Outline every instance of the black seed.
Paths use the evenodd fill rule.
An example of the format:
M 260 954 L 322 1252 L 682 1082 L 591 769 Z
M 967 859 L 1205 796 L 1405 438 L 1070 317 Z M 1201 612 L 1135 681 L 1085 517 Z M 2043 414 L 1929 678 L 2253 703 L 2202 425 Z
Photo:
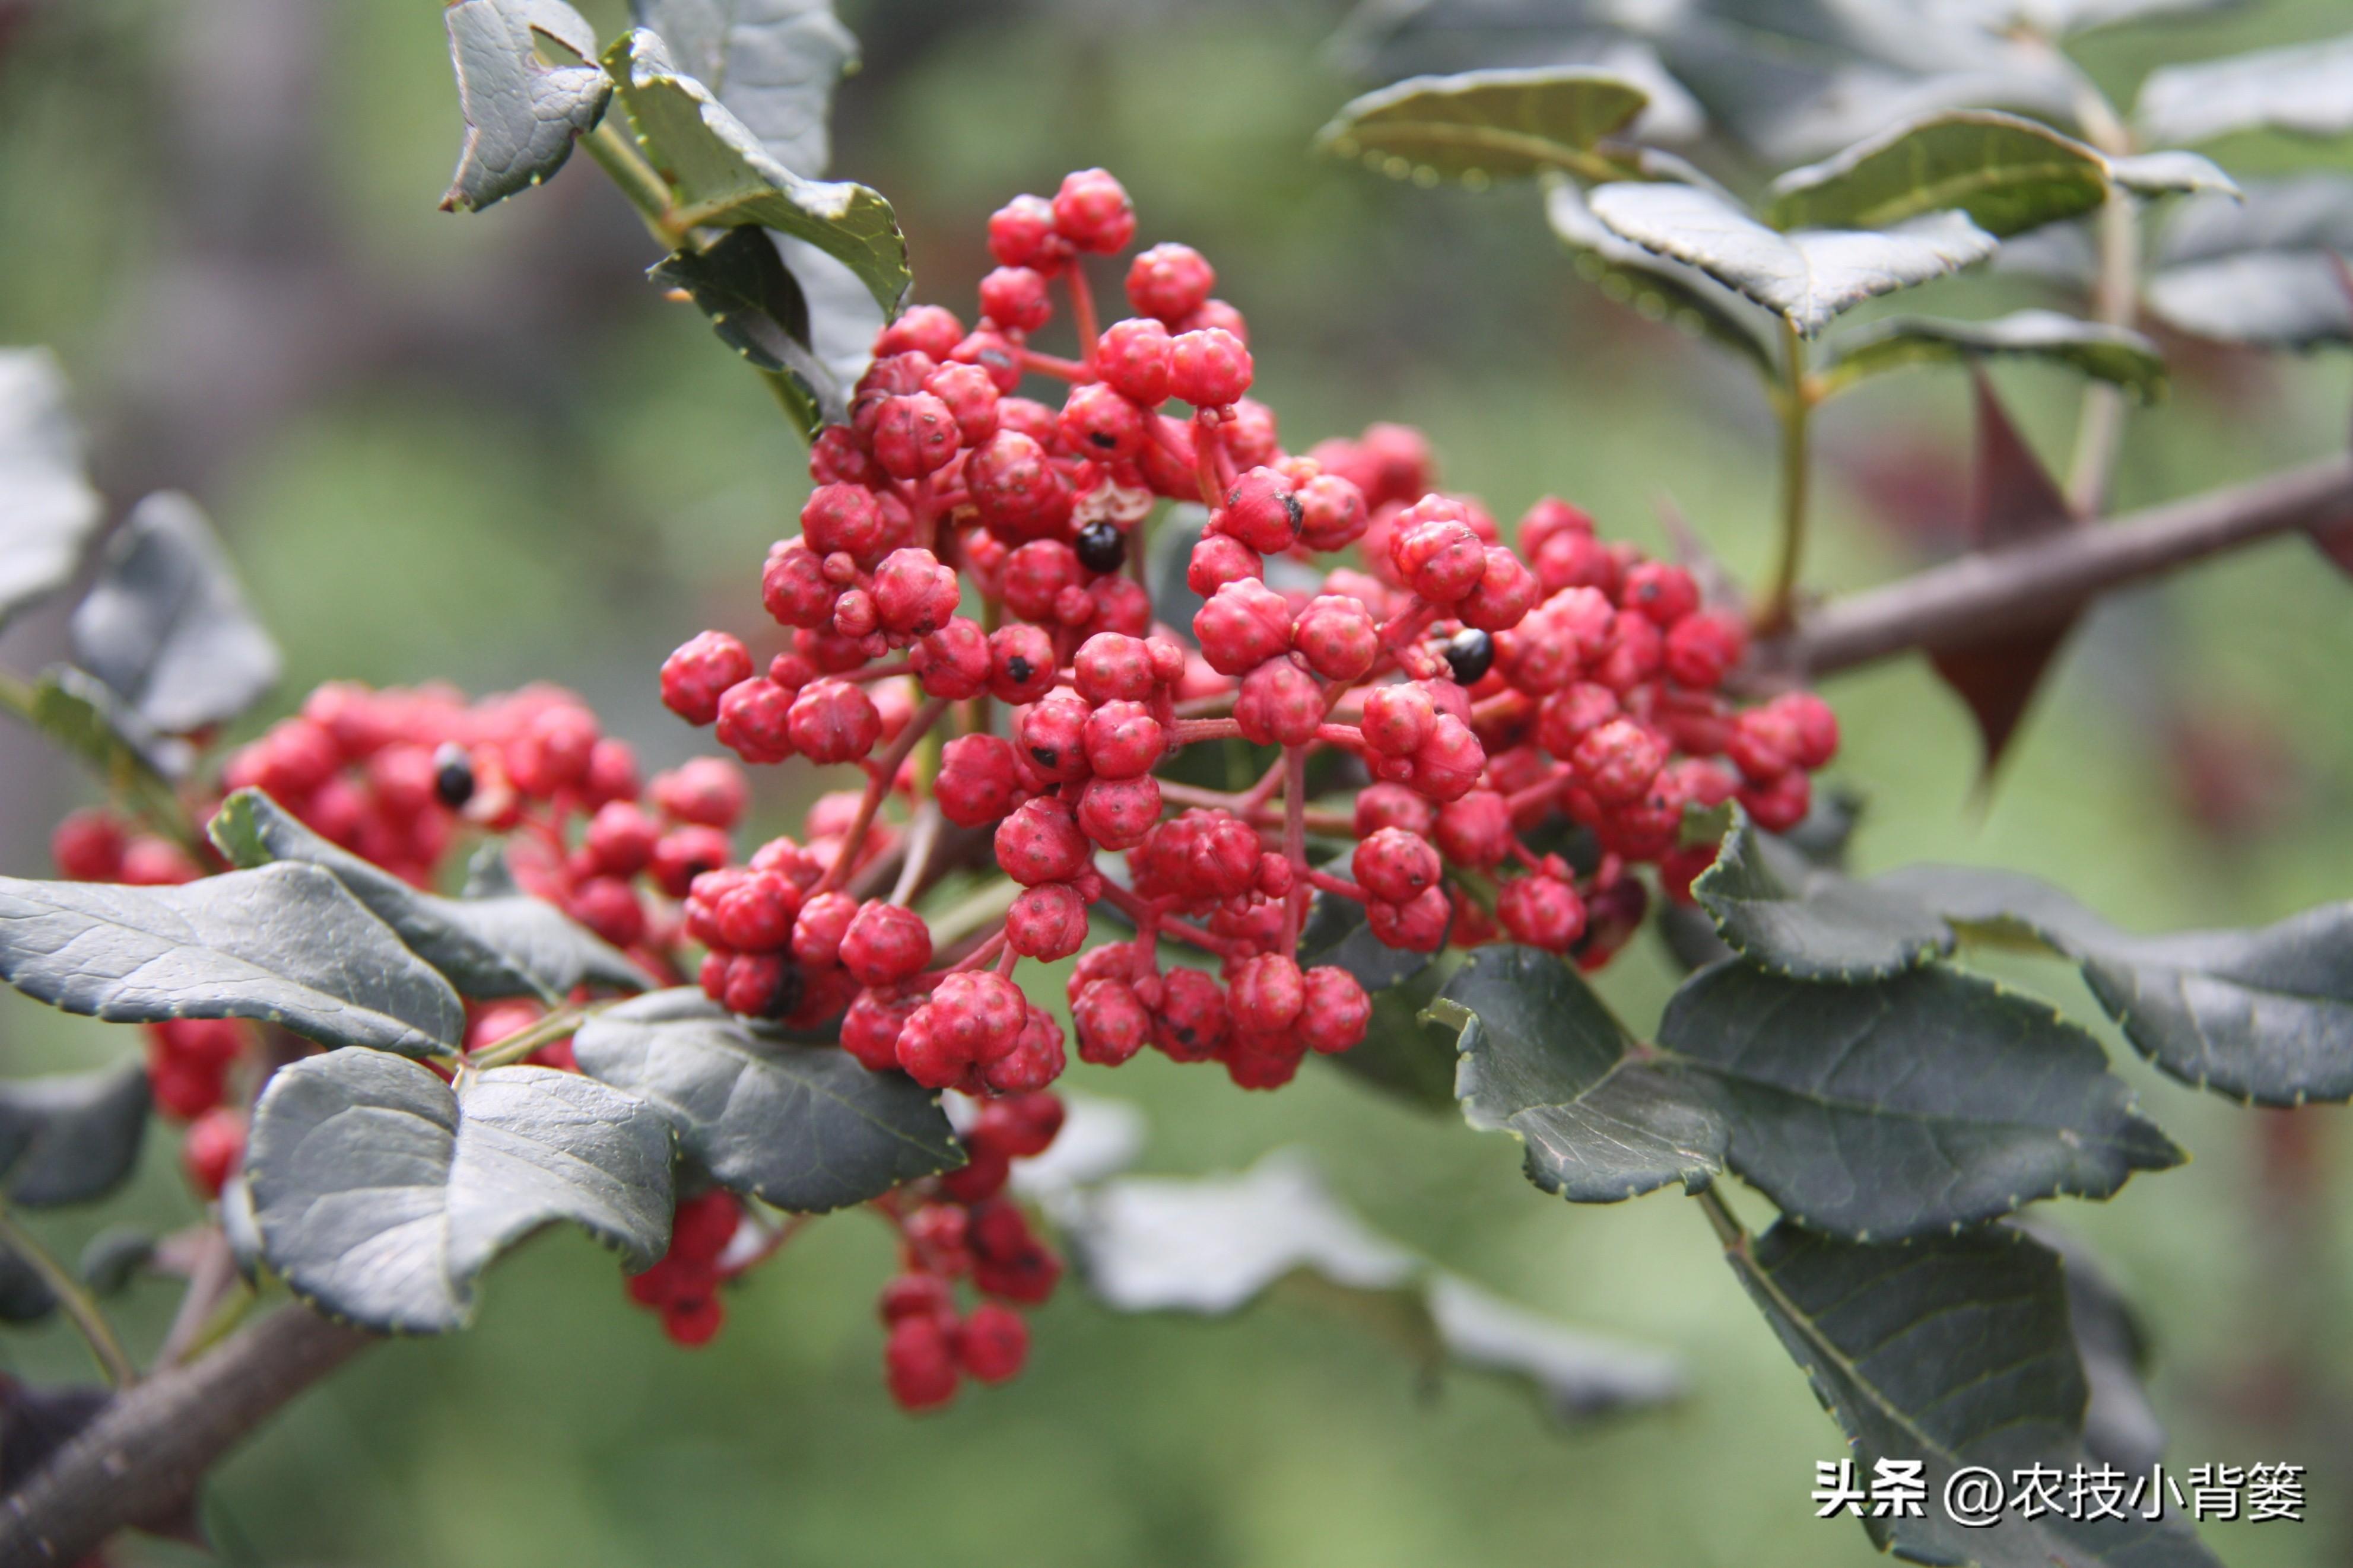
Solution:
M 1443 651 L 1454 679 L 1464 687 L 1475 684 L 1491 669 L 1493 660 L 1493 641 L 1489 633 L 1474 628 L 1464 628 L 1448 639 Z
M 1025 657 L 1015 655 L 1007 660 L 1007 670 L 1016 683 L 1026 685 L 1032 676 L 1032 666 Z
M 1303 526 L 1303 507 L 1294 492 L 1283 492 L 1282 499 L 1287 512 L 1292 529 L 1295 531 Z
M 1086 525 L 1080 530 L 1074 542 L 1075 552 L 1082 564 L 1091 572 L 1108 574 L 1119 571 L 1124 563 L 1126 556 L 1126 540 L 1124 535 L 1108 521 L 1099 521 Z
M 476 787 L 476 780 L 470 755 L 466 750 L 453 743 L 443 743 L 435 755 L 435 784 L 437 795 L 452 811 L 463 808 L 472 797 Z
M 801 971 L 796 964 L 786 963 L 782 968 L 773 998 L 764 1015 L 773 1018 L 781 1018 L 794 1011 L 800 1003 L 803 988 Z
M 1041 746 L 1032 746 L 1031 751 L 1032 758 L 1041 766 L 1050 769 L 1057 766 L 1058 750 Z
M 1088 438 L 1091 443 L 1103 449 L 1107 450 L 1114 449 L 1118 444 L 1118 437 L 1110 432 L 1096 431 L 1090 434 Z

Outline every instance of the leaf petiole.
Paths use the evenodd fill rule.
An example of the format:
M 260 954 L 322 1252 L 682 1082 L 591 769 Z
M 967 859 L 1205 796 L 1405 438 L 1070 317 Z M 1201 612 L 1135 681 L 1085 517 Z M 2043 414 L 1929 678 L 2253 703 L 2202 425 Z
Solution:
M 18 1221 L 13 1210 L 0 1203 L 0 1245 L 16 1253 L 39 1278 L 85 1341 L 111 1385 L 121 1390 L 139 1381 L 139 1373 L 102 1311 L 83 1287 Z

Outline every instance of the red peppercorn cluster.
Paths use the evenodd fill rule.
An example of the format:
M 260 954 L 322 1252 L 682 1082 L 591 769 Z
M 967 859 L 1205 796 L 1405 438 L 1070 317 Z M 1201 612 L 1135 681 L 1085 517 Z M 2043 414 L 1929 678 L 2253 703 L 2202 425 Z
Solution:
M 909 1411 L 935 1407 L 953 1399 L 964 1376 L 990 1385 L 1008 1381 L 1019 1373 L 1029 1352 L 1029 1331 L 1016 1307 L 1039 1305 L 1050 1298 L 1063 1273 L 1061 1259 L 1031 1226 L 1023 1210 L 1003 1194 L 1012 1161 L 1044 1153 L 1061 1128 L 1065 1107 L 1052 1093 L 1015 1094 L 985 1103 L 962 1134 L 970 1158 L 966 1165 L 907 1195 L 913 1201 L 890 1208 L 902 1237 L 902 1269 L 880 1294 L 879 1310 L 886 1330 L 885 1376 L 893 1399 Z M 959 1315 L 955 1286 L 962 1278 L 982 1300 Z
M 1599 964 L 1636 930 L 1648 900 L 1641 863 L 1680 897 L 1704 858 L 1675 848 L 1685 806 L 1739 797 L 1767 827 L 1794 824 L 1837 736 L 1828 708 L 1801 692 L 1740 712 L 1721 689 L 1746 650 L 1740 616 L 1706 605 L 1688 571 L 1597 540 L 1585 514 L 1547 499 L 1524 519 L 1515 550 L 1475 500 L 1435 491 L 1428 444 L 1397 425 L 1287 454 L 1271 411 L 1252 400 L 1248 327 L 1198 251 L 1164 243 L 1135 255 L 1124 276 L 1130 317 L 1100 325 L 1087 263 L 1126 248 L 1136 221 L 1119 183 L 1093 169 L 1070 175 L 1053 199 L 1021 195 L 992 216 L 976 326 L 934 305 L 913 308 L 880 333 L 845 422 L 817 437 L 800 531 L 768 552 L 761 603 L 787 637 L 761 664 L 739 637 L 704 631 L 663 665 L 664 700 L 751 763 L 859 763 L 870 780 L 845 852 L 822 872 L 755 861 L 700 881 L 687 909 L 707 991 L 734 1009 L 810 1024 L 841 1015 L 843 1045 L 869 1066 L 980 1096 L 1041 1089 L 1064 1065 L 1061 1030 L 1012 983 L 1021 960 L 1080 959 L 1068 988 L 1080 1058 L 1113 1066 L 1151 1045 L 1177 1061 L 1219 1061 L 1246 1088 L 1281 1085 L 1310 1051 L 1344 1051 L 1364 1037 L 1370 1000 L 1345 970 L 1300 967 L 1293 953 L 1313 893 L 1360 901 L 1379 941 L 1422 952 L 1504 935 Z M 961 827 L 992 829 L 996 862 L 1020 890 L 996 932 L 937 955 L 926 923 L 897 901 L 848 891 L 894 795 Z M 1203 602 L 1186 636 L 1154 622 L 1134 533 L 1164 499 L 1210 509 L 1186 576 Z M 1229 794 L 1164 784 L 1162 764 L 1184 744 L 1241 740 L 1285 753 L 1256 787 Z M 1321 751 L 1351 756 L 1366 782 L 1347 818 L 1306 809 L 1303 761 Z M 1082 952 L 1096 904 L 1108 902 L 1136 935 Z M 1309 829 L 1359 839 L 1346 867 L 1310 863 Z M 1160 967 L 1162 938 L 1206 950 L 1219 970 Z M 1077 357 L 1037 349 L 1064 299 Z M 1573 826 L 1592 840 L 1577 869 L 1546 840 Z M 1065 384 L 1059 408 L 1018 395 L 1031 380 Z M 955 731 L 924 766 L 913 750 L 944 721 Z M 1125 854 L 1125 876 L 1104 875 L 1103 852 Z
M 724 1307 L 717 1292 L 721 1284 L 744 1271 L 755 1258 L 731 1258 L 730 1253 L 744 1217 L 739 1199 L 724 1189 L 712 1189 L 679 1201 L 674 1213 L 670 1247 L 653 1267 L 628 1280 L 627 1290 L 631 1300 L 660 1313 L 665 1335 L 688 1349 L 702 1346 L 713 1338 L 724 1321 Z

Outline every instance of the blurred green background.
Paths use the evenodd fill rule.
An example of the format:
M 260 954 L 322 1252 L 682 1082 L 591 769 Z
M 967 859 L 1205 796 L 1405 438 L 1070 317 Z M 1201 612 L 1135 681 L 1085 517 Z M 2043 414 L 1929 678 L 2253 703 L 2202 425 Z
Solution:
M 575 1234 L 545 1235 L 497 1270 L 472 1334 L 378 1350 L 295 1407 L 219 1473 L 211 1519 L 231 1562 L 567 1568 L 664 1562 L 1383 1568 L 1451 1563 L 1827 1565 L 1873 1558 L 1859 1530 L 1810 1517 L 1813 1464 L 1843 1447 L 1682 1199 L 1570 1210 L 1524 1183 L 1514 1149 L 1318 1070 L 1273 1097 L 1154 1059 L 1070 1081 L 1145 1107 L 1151 1171 L 1212 1173 L 1301 1142 L 1367 1216 L 1456 1268 L 1533 1305 L 1688 1358 L 1694 1392 L 1676 1409 L 1562 1434 L 1509 1390 L 1465 1377 L 1430 1392 L 1374 1337 L 1280 1303 L 1228 1321 L 1111 1318 L 1071 1287 L 1035 1320 L 1037 1353 L 1021 1381 L 911 1422 L 883 1396 L 871 1298 L 892 1264 L 883 1228 L 853 1213 L 818 1226 L 737 1291 L 715 1346 L 682 1353 L 624 1299 L 610 1258 Z M 704 625 L 758 634 L 757 563 L 807 489 L 798 443 L 696 316 L 643 285 L 650 242 L 585 158 L 546 189 L 474 218 L 436 212 L 459 134 L 438 9 L 425 0 L 77 0 L 0 5 L 0 342 L 56 344 L 77 384 L 112 501 L 178 485 L 214 510 L 289 658 L 280 711 L 320 678 L 575 685 L 655 763 L 698 745 L 654 700 L 658 658 Z M 1340 12 L 1329 2 L 874 0 L 844 7 L 868 63 L 841 92 L 836 169 L 886 191 L 910 233 L 920 297 L 968 311 L 990 208 L 1094 163 L 1126 180 L 1150 241 L 1196 243 L 1251 320 L 1260 382 L 1293 448 L 1387 417 L 1428 429 L 1449 480 L 1508 516 L 1553 490 L 1655 549 L 1657 501 L 1671 496 L 1740 573 L 1763 563 L 1771 496 L 1770 432 L 1745 373 L 1601 301 L 1553 248 L 1528 191 L 1420 191 L 1309 157 L 1310 134 L 1355 89 L 1318 50 Z M 2353 890 L 2353 629 L 2343 579 L 2292 538 L 2107 605 L 2074 641 L 1988 801 L 1973 794 L 1974 739 L 1960 706 L 1912 660 L 1831 684 L 1850 742 L 1840 773 L 1870 794 L 1860 866 L 1943 857 L 2037 870 L 2135 929 L 2263 921 Z M 2174 1463 L 2288 1461 L 2313 1467 L 2311 1523 L 2216 1529 L 2236 1565 L 2353 1561 L 2353 1184 L 2337 1110 L 2255 1116 L 2158 1079 L 2105 1034 L 2194 1165 L 2053 1215 L 2094 1241 L 2147 1313 Z M 1968 445 L 1966 383 L 1916 372 L 1827 416 L 1819 583 L 1852 587 L 1952 547 Z M 2134 421 L 2119 489 L 2126 507 L 2251 475 L 2341 443 L 2353 393 L 2342 358 L 2276 362 L 2179 343 L 2174 399 Z M 2304 0 L 2095 41 L 2084 57 L 2117 82 L 2150 63 L 2316 35 L 2343 22 L 2343 0 Z M 0 871 L 43 875 L 46 828 L 84 787 L 21 732 L 0 738 Z M 11 1073 L 123 1054 L 134 1037 L 0 996 L 0 1050 Z M 2027 368 L 1996 376 L 2046 452 L 2070 438 L 2073 386 Z M 1672 970 L 1648 937 L 1602 983 L 1638 1027 L 1654 1020 Z M 32 1381 L 87 1375 L 78 1343 L 55 1327 L 0 1340 L 0 1363 Z M 195 1217 L 161 1136 L 121 1216 L 164 1226 Z M 1939 286 L 1914 305 L 1977 314 L 2035 301 L 2026 284 L 1974 278 Z M 56 614 L 11 629 L 0 662 L 29 668 L 62 646 Z M 2258 141 L 2220 150 L 2240 173 L 2345 154 Z M 2023 963 L 2003 973 L 2093 1017 L 2065 970 Z M 135 1343 L 153 1343 L 173 1299 L 158 1283 L 124 1310 Z M 187 1562 L 181 1548 L 136 1542 L 122 1563 Z M 98 1221 L 48 1224 L 69 1252 Z M 802 801 L 766 803 L 780 831 Z

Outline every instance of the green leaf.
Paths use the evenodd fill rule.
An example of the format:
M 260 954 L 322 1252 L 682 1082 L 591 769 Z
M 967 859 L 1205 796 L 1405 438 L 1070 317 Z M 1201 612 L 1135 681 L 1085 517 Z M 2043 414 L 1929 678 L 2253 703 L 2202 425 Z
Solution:
M 2143 84 L 2135 111 L 2143 137 L 2152 142 L 2197 143 L 2236 132 L 2267 130 L 2313 137 L 2332 137 L 2353 132 L 2353 35 L 2324 42 L 2304 43 L 2214 60 L 2162 68 L 2150 73 Z
M 862 184 L 807 181 L 774 158 L 743 122 L 717 101 L 705 85 L 678 72 L 659 37 L 638 28 L 610 46 L 605 58 L 649 160 L 677 195 L 681 219 L 696 226 L 766 226 L 807 241 L 850 267 L 886 313 L 894 313 L 912 283 L 904 241 L 888 201 Z
M 1552 183 L 1546 195 L 1546 212 L 1553 230 L 1569 249 L 1577 272 L 1612 300 L 1628 305 L 1647 318 L 1669 322 L 1692 334 L 1705 337 L 1746 357 L 1767 378 L 1778 374 L 1772 352 L 1759 328 L 1769 323 L 1746 300 L 1696 268 L 1654 253 L 1617 236 L 1592 216 L 1582 190 L 1568 181 Z
M 2138 332 L 2050 311 L 2031 309 L 1982 322 L 1906 316 L 1890 319 L 1830 342 L 1818 372 L 1825 396 L 1834 395 L 1872 376 L 1914 365 L 1972 363 L 1991 357 L 2021 357 L 2054 363 L 2120 387 L 2140 404 L 2153 403 L 2162 396 L 2167 385 L 2167 370 L 2158 346 Z
M 142 500 L 108 542 L 100 576 L 71 618 L 76 661 L 126 700 L 147 724 L 166 734 L 183 734 L 221 723 L 240 714 L 277 682 L 281 668 L 277 646 L 250 612 L 225 550 L 196 503 L 177 492 L 157 492 Z
M 42 1277 L 13 1250 L 0 1243 L 0 1323 L 26 1324 L 41 1321 L 56 1310 L 57 1299 Z
M 1773 183 L 1763 208 L 1765 220 L 1778 229 L 1883 229 L 1936 213 L 1959 210 L 1987 233 L 2000 238 L 2087 213 L 2105 203 L 2108 187 L 2106 163 L 2094 150 L 2033 121 L 1988 110 L 1943 113 L 1892 128 L 1822 163 L 1786 173 Z
M 1722 1168 L 1728 1132 L 1712 1102 L 1649 1048 L 1631 1039 L 1570 966 L 1550 954 L 1525 947 L 1495 946 L 1477 950 L 1430 1008 L 1428 1016 L 1458 1031 L 1458 1092 L 1467 1121 L 1476 1130 L 1507 1132 L 1525 1144 L 1526 1174 L 1538 1187 L 1580 1203 L 1616 1203 L 1680 1180 L 1691 1192 L 1704 1188 Z
M 1715 862 L 1692 884 L 1697 902 L 1715 919 L 1718 933 L 1732 948 L 1763 968 L 1807 980 L 1854 981 L 1888 976 L 1949 951 L 1954 940 L 1945 922 L 1914 900 L 1847 878 L 1829 867 L 1813 864 L 1794 848 L 1757 831 L 1743 812 L 1736 814 Z
M 798 280 L 782 259 L 769 233 L 754 226 L 731 229 L 703 250 L 681 249 L 652 268 L 648 277 L 660 288 L 683 290 L 709 319 L 717 336 L 755 368 L 776 379 L 789 395 L 791 412 L 804 436 L 811 437 L 826 424 L 847 422 L 847 406 L 842 388 L 813 347 L 808 304 Z
M 447 978 L 461 995 L 485 999 L 528 995 L 555 1005 L 582 984 L 647 990 L 658 983 L 620 952 L 543 900 L 519 892 L 489 899 L 454 900 L 430 895 L 320 837 L 257 789 L 232 793 L 207 827 L 212 841 L 233 864 L 248 869 L 278 861 L 307 862 L 327 870 L 420 958 Z
M 1866 1246 L 1831 1239 L 1783 1221 L 1760 1238 L 1727 1249 L 1727 1260 L 1846 1435 L 1864 1479 L 1880 1459 L 1923 1461 L 1926 1500 L 1921 1517 L 1864 1517 L 1861 1522 L 1874 1542 L 1912 1562 L 2005 1568 L 2215 1568 L 2215 1562 L 2187 1531 L 2139 1519 L 2070 1521 L 2061 1510 L 2031 1519 L 2004 1510 L 1986 1529 L 1958 1526 L 1942 1506 L 1948 1479 L 1965 1466 L 1994 1469 L 2006 1489 L 2013 1469 L 2039 1463 L 2067 1472 L 2085 1458 L 2080 1440 L 2087 1392 L 2071 1336 L 2066 1287 L 2057 1258 L 2019 1232 L 1998 1226 L 1895 1246 Z
M 1602 180 L 1624 177 L 1622 161 L 1594 151 L 1599 142 L 1625 130 L 1645 107 L 1648 96 L 1635 84 L 1609 72 L 1576 68 L 1481 70 L 1454 76 L 1412 78 L 1360 97 L 1345 105 L 1315 137 L 1318 149 L 1400 178 L 1456 178 L 1479 186 L 1493 179 L 1563 169 Z
M 546 1224 L 570 1220 L 620 1253 L 634 1270 L 649 1267 L 666 1248 L 672 1206 L 670 1129 L 659 1111 L 630 1096 L 580 1075 L 521 1065 L 461 1073 L 454 1089 L 422 1065 L 372 1052 L 333 1052 L 296 1061 L 275 1073 L 256 1106 L 246 1163 L 264 1256 L 297 1295 L 326 1313 L 379 1332 L 439 1333 L 467 1326 L 474 1314 L 478 1277 L 493 1258 Z
M 68 406 L 65 380 L 54 356 L 46 349 L 0 349 L 0 625 L 71 581 L 91 533 L 102 516 L 101 500 L 89 481 L 81 439 Z
M 239 1274 L 248 1284 L 258 1283 L 263 1268 L 262 1243 L 254 1209 L 250 1181 L 242 1169 L 225 1182 L 218 1203 L 218 1217 L 224 1237 Z
M 897 1073 L 873 1073 L 838 1047 L 795 1043 L 730 1015 L 691 987 L 654 993 L 598 1014 L 574 1038 L 574 1055 L 583 1072 L 650 1100 L 674 1123 L 683 1150 L 725 1185 L 789 1211 L 822 1212 L 871 1199 L 902 1183 L 959 1166 L 965 1158 L 935 1095 Z
M 1668 1402 L 1683 1394 L 1685 1381 L 1676 1363 L 1661 1353 L 1600 1340 L 1511 1303 L 1439 1268 L 1373 1230 L 1329 1192 L 1303 1152 L 1282 1149 L 1240 1176 L 1175 1179 L 1123 1178 L 1079 1194 L 1065 1229 L 1083 1261 L 1089 1289 L 1113 1310 L 1228 1315 L 1271 1295 L 1286 1296 L 1356 1317 L 1432 1368 L 1448 1363 L 1500 1375 L 1529 1389 L 1563 1425 Z
M 821 174 L 828 160 L 828 121 L 836 81 L 857 64 L 858 42 L 834 16 L 829 0 L 631 0 L 634 23 L 660 36 L 681 71 L 711 88 L 720 103 L 744 122 L 779 163 L 806 177 Z
M 87 1073 L 0 1080 L 0 1180 L 11 1203 L 24 1208 L 45 1208 L 94 1201 L 117 1190 L 135 1168 L 147 1124 L 151 1101 L 144 1063 L 135 1058 L 118 1067 Z
M 2240 195 L 2239 184 L 2217 164 L 2200 154 L 2179 150 L 2167 150 L 2108 160 L 2109 176 L 2115 184 L 2146 197 L 2171 195 L 2217 194 L 2233 196 Z
M 2147 298 L 2152 312 L 2179 331 L 2210 339 L 2296 349 L 2353 341 L 2353 308 L 2339 271 L 2339 258 L 2353 254 L 2353 176 L 2320 171 L 2278 181 L 2250 183 L 2242 202 L 2207 195 L 2183 204 L 2163 230 Z
M 1858 1239 L 1910 1237 L 1971 1225 L 2052 1195 L 2111 1196 L 2136 1171 L 2168 1168 L 2185 1156 L 2136 1110 L 2130 1088 L 2110 1073 L 2099 1043 L 2045 1005 L 1939 964 L 1868 984 L 1810 984 L 1735 962 L 1701 973 L 1675 992 L 1660 1026 L 1659 1042 L 1687 1074 L 1704 1079 L 1728 1133 L 1725 1162 L 1794 1218 L 1820 1230 Z
M 2096 1458 L 2129 1471 L 2148 1472 L 2162 1460 L 2168 1436 L 2143 1382 L 2152 1358 L 2147 1330 L 2096 1256 L 2080 1238 L 2053 1226 L 2022 1218 L 2010 1223 L 2060 1256 L 2066 1276 L 2071 1330 L 2089 1392 L 2084 1425 L 2084 1445 Z
M 2288 1105 L 2353 1099 L 2353 902 L 2321 906 L 2261 929 L 2140 937 L 2120 932 L 2056 889 L 2016 873 L 1922 865 L 1878 879 L 1886 889 L 1916 898 L 1973 941 L 2031 941 L 2077 962 L 2089 988 L 2135 1046 L 2164 1070 L 2195 1086 L 2257 1103 Z
M 1372 1011 L 1365 1038 L 1346 1052 L 1317 1058 L 1349 1076 L 1428 1110 L 1451 1113 L 1460 1110 L 1454 1096 L 1455 1056 L 1451 1032 L 1427 1022 L 1421 1015 L 1437 992 L 1435 971 L 1428 971 L 1415 979 L 1370 994 Z
M 287 863 L 164 888 L 0 879 L 0 976 L 31 996 L 67 1011 L 116 1022 L 155 1022 L 176 1017 L 244 1017 L 279 1024 L 320 1043 L 418 1054 L 456 1049 L 466 1025 L 463 1007 L 448 985 L 324 869 Z
M 38 730 L 85 763 L 110 788 L 138 795 L 165 821 L 181 816 L 171 780 L 185 773 L 195 761 L 194 748 L 180 739 L 159 734 L 104 684 L 84 671 L 62 666 L 45 671 L 32 689 L 31 720 Z
M 540 39 L 551 40 L 582 61 L 593 62 L 596 51 L 594 29 L 564 0 L 461 0 L 444 8 L 452 62 L 467 131 L 451 185 L 441 200 L 442 210 L 478 210 L 546 180 L 565 163 L 576 138 L 596 128 L 612 94 L 613 83 L 594 63 L 545 64 L 539 56 Z
M 1592 213 L 1619 236 L 1658 254 L 1682 260 L 1780 315 L 1803 336 L 1815 336 L 1840 314 L 1873 298 L 1933 280 L 1992 256 L 1999 243 L 1958 212 L 1939 213 L 1883 231 L 1806 230 L 1783 235 L 1760 224 L 1718 194 L 1683 184 L 1621 183 L 1599 187 L 1588 197 Z

